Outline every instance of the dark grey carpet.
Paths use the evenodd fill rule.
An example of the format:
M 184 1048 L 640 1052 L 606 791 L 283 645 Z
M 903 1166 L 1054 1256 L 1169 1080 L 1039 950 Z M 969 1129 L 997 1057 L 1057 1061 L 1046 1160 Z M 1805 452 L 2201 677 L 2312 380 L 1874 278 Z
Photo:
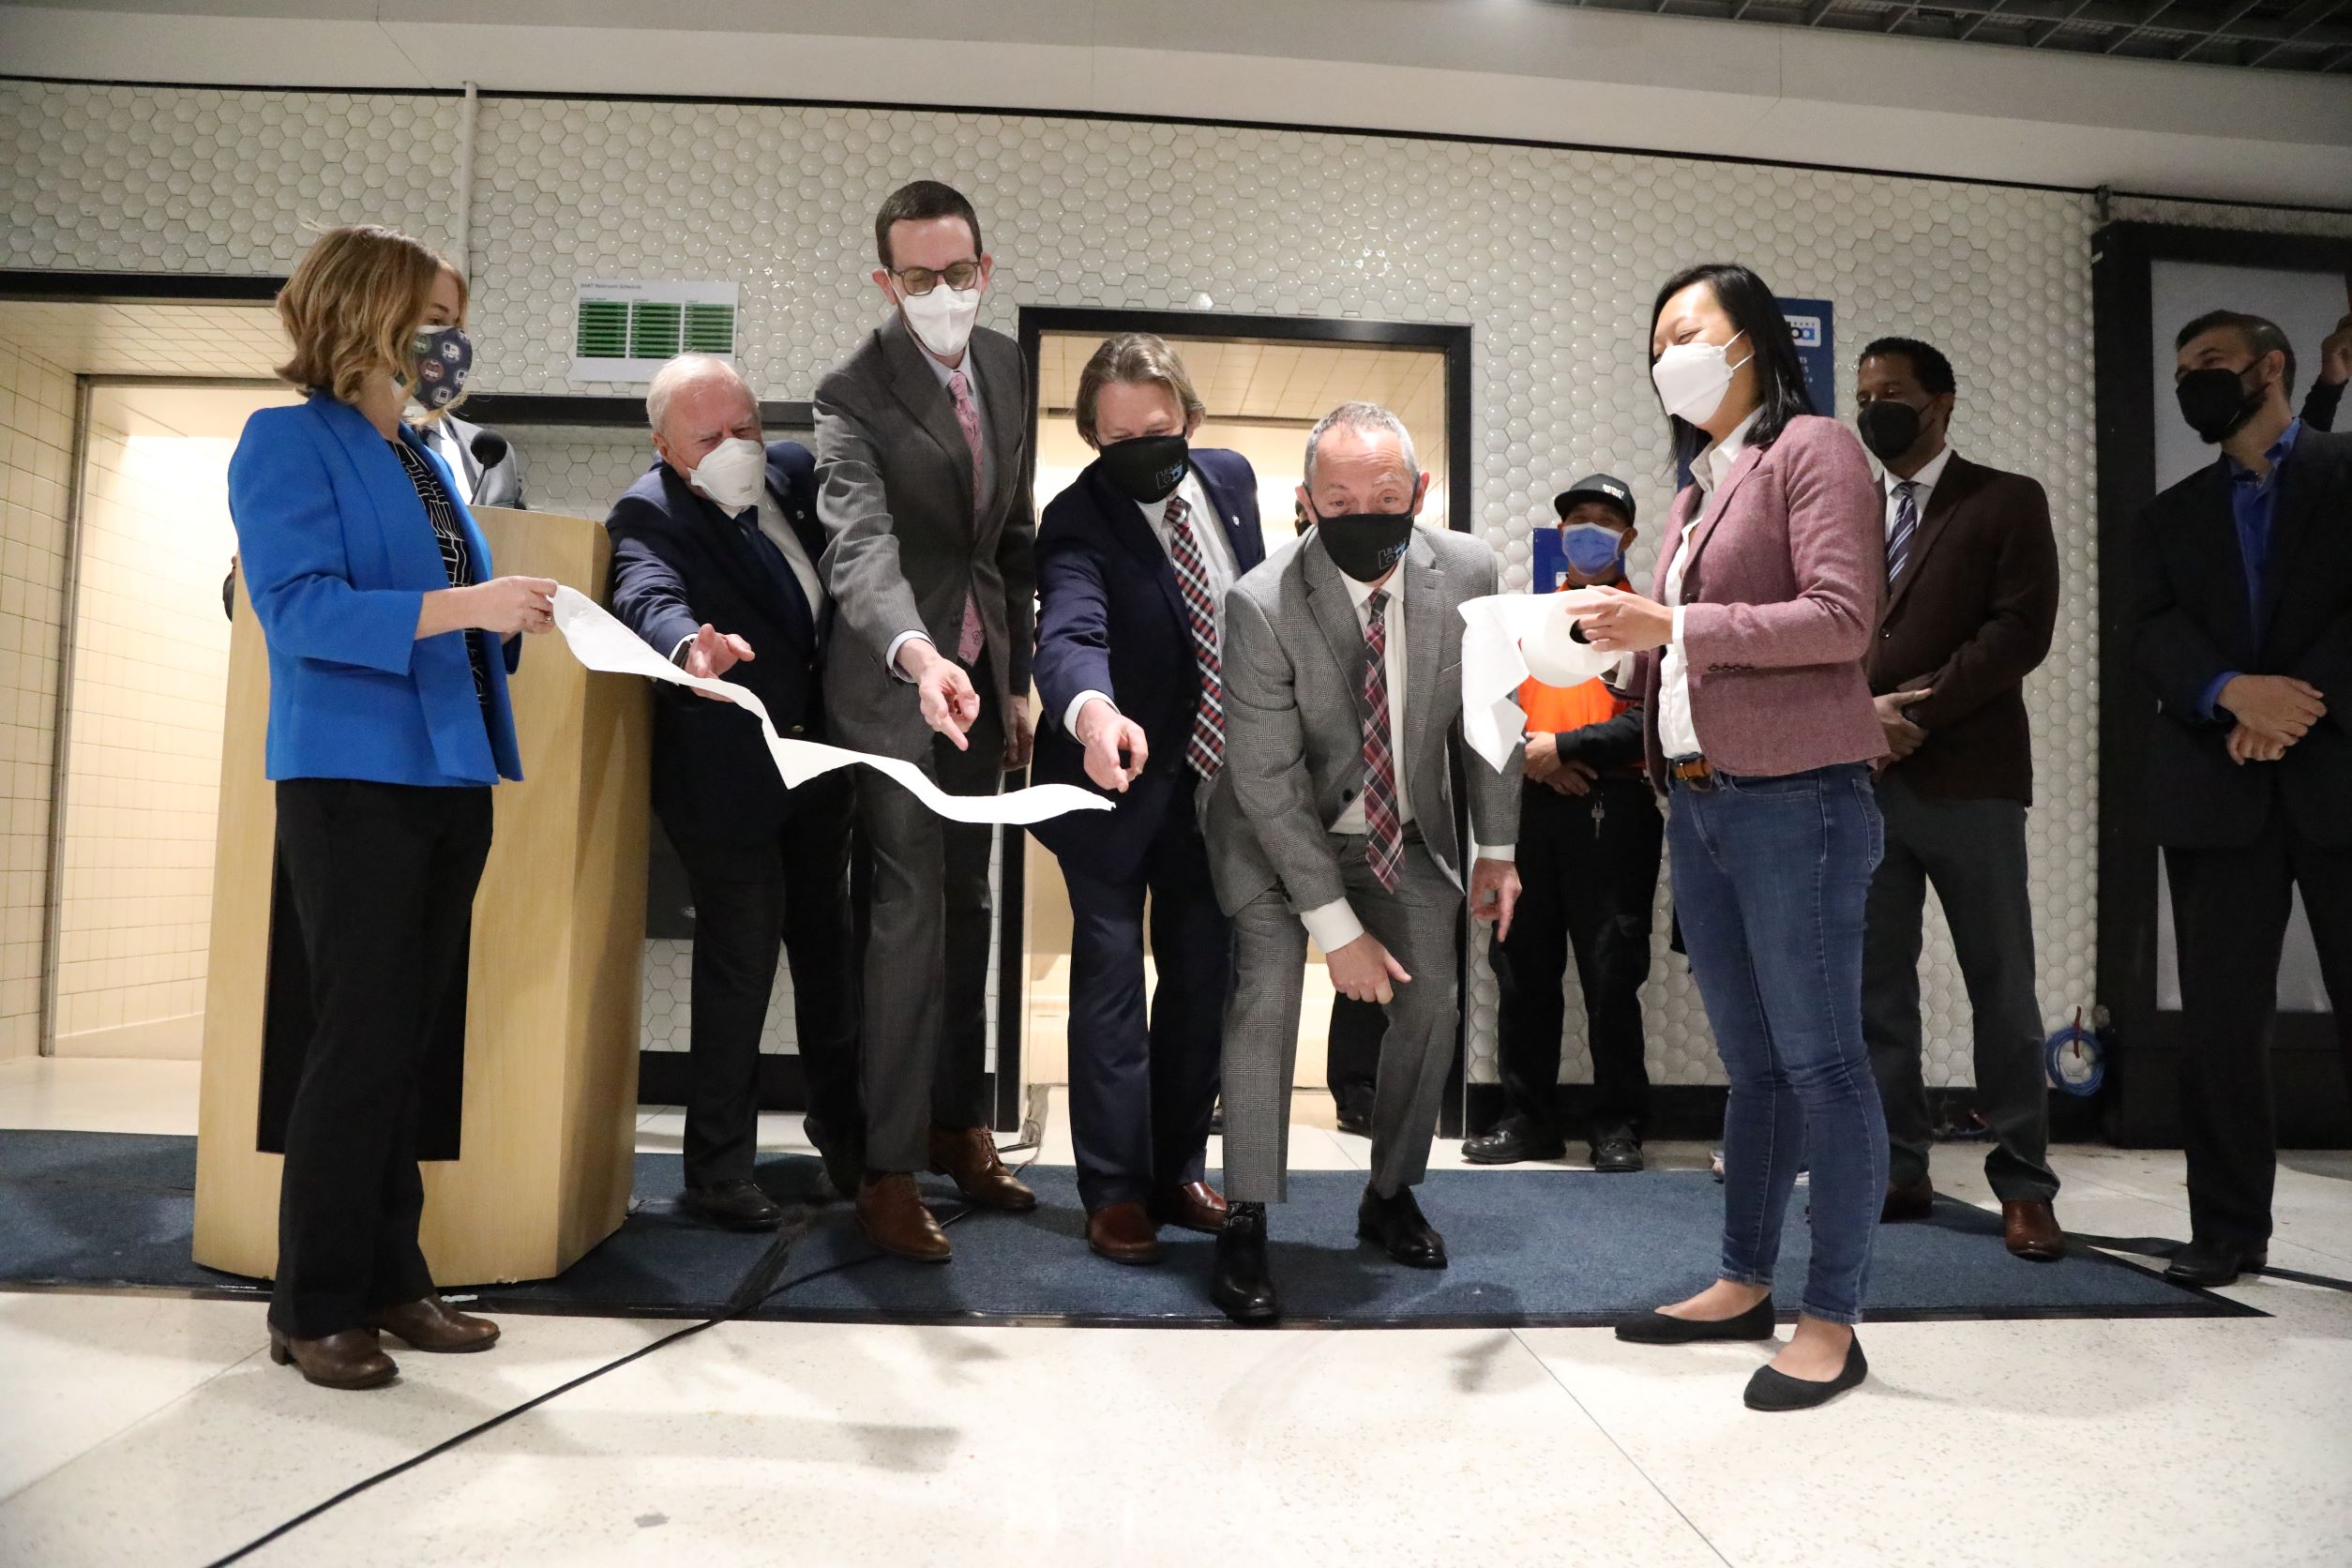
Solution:
M 952 1225 L 957 1259 L 945 1268 L 871 1259 L 845 1202 L 822 1203 L 823 1185 L 813 1159 L 779 1158 L 761 1168 L 761 1183 L 796 1211 L 779 1270 L 768 1237 L 724 1234 L 685 1222 L 673 1211 L 680 1162 L 672 1155 L 639 1155 L 633 1212 L 623 1229 L 556 1280 L 483 1289 L 485 1304 L 510 1309 L 704 1317 L 724 1309 L 764 1261 L 748 1316 L 784 1319 L 926 1322 L 1032 1320 L 1141 1326 L 1222 1323 L 1204 1295 L 1211 1240 L 1170 1229 L 1160 1267 L 1117 1267 L 1090 1255 L 1070 1170 L 1039 1167 L 1027 1172 L 1043 1202 L 1030 1216 L 975 1213 Z M 1360 1173 L 1312 1170 L 1292 1175 L 1290 1203 L 1274 1211 L 1274 1266 L 1289 1320 L 1373 1327 L 1604 1323 L 1688 1292 L 1711 1276 L 1721 1214 L 1721 1190 L 1701 1172 L 1614 1176 L 1545 1169 L 1435 1173 L 1420 1192 L 1425 1211 L 1446 1236 L 1454 1266 L 1435 1273 L 1399 1268 L 1352 1236 Z M 189 1258 L 195 1147 L 192 1138 L 83 1133 L 0 1132 L 0 1284 L 159 1287 L 231 1292 L 259 1285 L 196 1266 Z M 1997 1215 L 1945 1200 L 1930 1221 L 1879 1230 L 1867 1310 L 1876 1319 L 2240 1315 L 2254 1309 L 2164 1282 L 2155 1273 L 2084 1248 L 2050 1265 L 2021 1262 L 2002 1249 Z M 1780 1270 L 1783 1309 L 1796 1307 L 1807 1254 L 1802 1186 L 1792 1205 Z M 951 1187 L 932 1188 L 943 1218 L 957 1208 Z

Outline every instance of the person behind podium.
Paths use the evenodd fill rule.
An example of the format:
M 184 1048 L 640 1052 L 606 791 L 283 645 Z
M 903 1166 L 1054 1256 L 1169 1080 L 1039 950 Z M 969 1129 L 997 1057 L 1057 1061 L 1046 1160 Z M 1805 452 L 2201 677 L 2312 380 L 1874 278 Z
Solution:
M 841 1193 L 854 1195 L 862 1172 L 863 1120 L 857 1077 L 857 1006 L 848 882 L 853 798 L 850 770 L 834 770 L 788 790 L 775 769 L 761 726 L 749 714 L 685 687 L 662 686 L 656 700 L 653 805 L 686 871 L 694 905 L 690 1067 L 685 1134 L 686 1209 L 723 1228 L 766 1231 L 781 1224 L 785 1212 L 753 1182 L 760 1050 L 780 945 L 790 954 L 800 1058 L 806 1071 L 810 1112 L 803 1125 Z M 737 683 L 758 695 L 781 735 L 808 741 L 825 738 L 818 679 L 834 611 L 817 568 L 825 544 L 814 509 L 814 456 L 795 442 L 764 443 L 757 399 L 728 359 L 691 354 L 668 362 L 650 384 L 646 407 L 658 461 L 623 495 L 611 511 L 613 611 L 660 653 L 693 674 Z
M 1214 1234 L 1225 1219 L 1225 1200 L 1205 1182 L 1205 1147 L 1217 1092 L 1224 1000 L 1230 973 L 1230 927 L 1217 905 L 1196 804 L 1222 769 L 1226 731 L 1220 653 L 1224 591 L 1263 558 L 1253 470 L 1239 453 L 1188 445 L 1206 411 L 1175 352 L 1156 336 L 1125 333 L 1104 341 L 1080 373 L 1073 409 L 1079 435 L 1101 455 L 1046 508 L 1038 539 L 1039 644 L 1033 668 L 1043 709 L 1034 761 L 1036 781 L 1093 786 L 1115 796 L 1114 811 L 1068 813 L 1032 829 L 1061 861 L 1073 915 L 1069 1025 L 1071 1132 L 1090 1247 L 1116 1263 L 1157 1262 L 1163 1224 Z M 1147 900 L 1156 980 L 1147 1021 L 1143 959 Z
M 492 576 L 490 555 L 446 468 L 400 415 L 419 386 L 460 384 L 471 350 L 463 332 L 466 285 L 451 265 L 418 241 L 386 227 L 331 229 L 310 248 L 276 300 L 294 354 L 278 373 L 308 395 L 303 404 L 260 410 L 249 419 L 228 470 L 229 501 L 249 596 L 267 644 L 270 689 L 265 773 L 277 785 L 277 855 L 299 921 L 315 1021 L 286 1123 L 277 1274 L 268 1318 L 272 1358 L 327 1388 L 377 1387 L 398 1371 L 377 1339 L 386 1330 L 420 1351 L 478 1350 L 497 1340 L 495 1324 L 453 1311 L 436 1296 L 417 1235 L 425 1194 L 416 1162 L 420 1060 L 463 972 L 474 897 L 491 839 L 490 785 L 521 776 L 506 685 L 522 634 L 551 630 L 551 580 Z

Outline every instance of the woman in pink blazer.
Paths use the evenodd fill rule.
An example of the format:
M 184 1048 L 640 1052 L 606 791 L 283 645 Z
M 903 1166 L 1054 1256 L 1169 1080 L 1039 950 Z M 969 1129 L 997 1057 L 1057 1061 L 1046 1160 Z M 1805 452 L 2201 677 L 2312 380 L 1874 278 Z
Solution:
M 1619 1337 L 1651 1345 L 1773 1337 L 1772 1279 L 1785 1211 L 1798 1172 L 1809 1167 L 1813 1255 L 1795 1334 L 1746 1391 L 1751 1409 L 1810 1409 L 1862 1381 L 1868 1368 L 1855 1335 L 1889 1162 L 1882 1112 L 1862 1036 L 1860 996 L 1865 897 L 1883 842 L 1868 766 L 1884 747 L 1862 663 L 1878 618 L 1884 585 L 1883 505 L 1859 441 L 1848 429 L 1814 414 L 1787 326 L 1768 287 L 1745 266 L 1696 266 L 1671 279 L 1656 296 L 1651 349 L 1653 378 L 1691 483 L 1678 496 L 1663 541 L 1652 597 L 1622 593 L 1584 626 L 1596 647 L 1643 652 L 1649 768 L 1670 800 L 1668 837 L 1675 909 L 1730 1085 L 1725 1127 L 1726 1219 L 1719 1279 L 1700 1293 L 1620 1326 Z

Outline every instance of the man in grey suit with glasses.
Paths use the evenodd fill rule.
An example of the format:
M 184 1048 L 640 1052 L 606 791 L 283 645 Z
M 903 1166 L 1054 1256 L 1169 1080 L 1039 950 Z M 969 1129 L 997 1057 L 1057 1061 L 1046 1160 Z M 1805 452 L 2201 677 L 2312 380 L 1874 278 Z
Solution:
M 1267 1203 L 1284 1199 L 1289 1117 L 1306 945 L 1314 938 L 1340 995 L 1380 1004 L 1386 1014 L 1372 1114 L 1372 1168 L 1358 1214 L 1358 1234 L 1409 1267 L 1444 1268 L 1444 1241 L 1420 1212 L 1411 1189 L 1424 1179 L 1458 1026 L 1457 927 L 1466 890 L 1471 915 L 1507 931 L 1519 886 L 1513 861 L 1519 801 L 1517 754 L 1499 773 L 1467 748 L 1460 732 L 1461 603 L 1499 592 L 1498 562 L 1482 541 L 1416 524 L 1430 477 L 1417 469 L 1410 434 L 1394 415 L 1371 403 L 1347 403 L 1325 416 L 1308 436 L 1300 497 L 1314 532 L 1243 577 L 1226 597 L 1227 761 L 1206 806 L 1207 840 L 1220 903 L 1234 921 L 1234 974 L 1224 1032 L 1225 1175 L 1230 1213 L 1217 1241 L 1211 1297 L 1235 1321 L 1271 1322 L 1279 1308 L 1267 1260 Z M 1456 749 L 1470 797 L 1468 854 L 1457 830 L 1449 750 Z
M 950 187 L 925 179 L 893 191 L 877 215 L 875 279 L 894 313 L 816 388 L 818 514 L 828 535 L 822 567 L 838 618 L 823 677 L 828 725 L 841 746 L 915 761 L 951 794 L 989 794 L 1029 761 L 1034 535 L 1026 374 L 1016 344 L 973 324 L 992 269 L 971 203 Z M 914 1171 L 950 1174 L 969 1201 L 1005 1211 L 1033 1209 L 1035 1197 L 1004 1168 L 992 1139 L 986 1074 L 986 972 L 990 944 L 989 826 L 945 822 L 898 785 L 867 771 L 857 781 L 859 820 L 874 864 L 861 1054 L 867 1126 L 856 1212 L 868 1239 L 896 1257 L 945 1263 L 950 1245 L 917 1193 Z

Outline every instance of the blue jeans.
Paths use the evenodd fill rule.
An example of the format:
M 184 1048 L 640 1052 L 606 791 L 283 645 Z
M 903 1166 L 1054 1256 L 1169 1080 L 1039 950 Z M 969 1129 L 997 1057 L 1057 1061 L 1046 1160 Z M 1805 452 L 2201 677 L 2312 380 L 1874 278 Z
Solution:
M 1802 1311 L 1831 1323 L 1858 1322 L 1890 1161 L 1887 1134 L 1861 1025 L 1861 981 L 1866 897 L 1883 846 L 1882 825 L 1866 767 L 1849 764 L 1778 777 L 1717 777 L 1713 789 L 1675 788 L 1668 830 L 1674 903 L 1696 983 L 1729 1080 L 1725 1130 L 1726 1207 L 1721 1278 L 1770 1287 L 1778 1255 L 1783 1218 L 1800 1168 L 1809 1164 L 1813 1248 Z

